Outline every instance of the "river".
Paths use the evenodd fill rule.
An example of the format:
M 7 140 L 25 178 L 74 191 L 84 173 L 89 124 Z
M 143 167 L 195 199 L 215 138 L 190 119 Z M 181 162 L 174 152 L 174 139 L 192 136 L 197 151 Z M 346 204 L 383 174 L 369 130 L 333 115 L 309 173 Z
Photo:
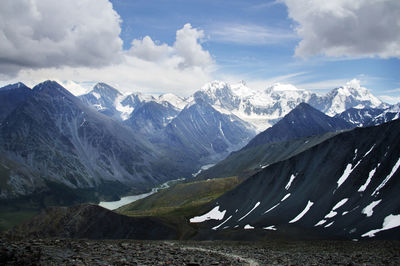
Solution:
M 100 202 L 98 205 L 105 208 L 110 210 L 114 210 L 120 207 L 138 200 L 141 199 L 145 198 L 157 192 L 162 189 L 168 188 L 170 183 L 182 180 L 184 180 L 183 178 L 181 179 L 171 180 L 164 183 L 157 187 L 152 189 L 151 191 L 147 193 L 129 196 L 123 197 L 119 200 L 118 201 Z

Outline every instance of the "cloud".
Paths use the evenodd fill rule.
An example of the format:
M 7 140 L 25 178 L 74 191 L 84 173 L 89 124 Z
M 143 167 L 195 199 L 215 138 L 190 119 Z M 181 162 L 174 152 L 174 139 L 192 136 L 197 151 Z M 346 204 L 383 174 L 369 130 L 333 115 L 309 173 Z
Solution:
M 383 58 L 396 57 L 400 57 L 400 1 L 396 0 L 377 1 L 375 0 L 351 0 L 329 1 L 311 0 L 307 1 L 287 0 L 283 0 L 287 6 L 289 17 L 298 23 L 296 31 L 300 38 L 302 39 L 296 48 L 295 55 L 305 57 L 322 54 L 329 56 L 338 57 L 344 56 L 351 57 L 373 57 L 377 56 Z
M 400 88 L 394 88 L 396 89 L 385 90 L 384 92 L 388 93 L 399 92 L 400 92 Z
M 157 45 L 149 36 L 145 36 L 142 40 L 138 39 L 134 39 L 131 44 L 131 49 L 129 50 L 129 54 L 148 61 L 158 61 L 167 57 L 172 53 L 173 49 L 166 44 Z
M 377 97 L 384 102 L 386 102 L 390 104 L 393 104 L 400 103 L 400 96 L 395 96 L 385 95 L 381 95 Z
M 129 50 L 123 50 L 122 41 L 119 36 L 121 31 L 119 15 L 114 11 L 111 3 L 107 0 L 55 0 L 28 0 L 12 1 L 1 1 L 0 8 L 0 79 L 4 84 L 20 81 L 32 86 L 44 80 L 50 79 L 60 81 L 75 94 L 82 94 L 89 88 L 85 85 L 100 82 L 105 82 L 118 88 L 125 92 L 141 91 L 147 93 L 155 93 L 170 92 L 182 95 L 189 95 L 211 79 L 210 73 L 216 68 L 209 52 L 202 47 L 201 43 L 204 37 L 204 32 L 187 24 L 176 31 L 176 40 L 172 46 L 154 41 L 148 36 L 141 39 L 134 39 Z
M 125 56 L 124 63 L 112 65 L 97 69 L 86 67 L 65 67 L 61 69 L 57 68 L 35 69 L 25 69 L 20 72 L 17 77 L 4 83 L 4 85 L 21 81 L 30 86 L 32 86 L 46 79 L 65 81 L 62 83 L 76 94 L 80 94 L 76 87 L 70 87 L 66 81 L 72 80 L 80 85 L 91 84 L 99 82 L 104 82 L 118 89 L 124 93 L 140 92 L 152 94 L 160 94 L 168 92 L 183 96 L 188 96 L 198 89 L 205 83 L 212 79 L 210 73 L 199 67 L 194 67 L 182 69 L 177 67 L 180 61 L 176 57 L 169 60 L 158 62 L 147 61 L 133 56 Z M 81 87 L 87 89 L 86 85 Z
M 211 74 L 214 70 L 214 63 L 208 51 L 204 50 L 200 43 L 204 35 L 202 31 L 192 27 L 190 24 L 186 24 L 176 32 L 176 40 L 173 46 L 169 46 L 166 44 L 159 44 L 147 36 L 142 39 L 133 39 L 131 48 L 127 51 L 119 52 L 122 58 L 121 62 L 99 68 L 95 68 L 88 66 L 65 66 L 61 68 L 54 67 L 35 69 L 26 68 L 21 70 L 16 78 L 7 82 L 10 83 L 21 81 L 29 85 L 33 85 L 47 79 L 59 80 L 75 94 L 80 94 L 87 90 L 87 86 L 78 86 L 82 84 L 92 84 L 98 82 L 104 82 L 116 87 L 125 93 L 140 91 L 146 93 L 152 93 L 156 94 L 169 92 L 184 96 L 187 96 L 197 90 L 205 83 L 212 79 Z M 65 82 L 71 80 L 75 82 Z
M 294 40 L 298 37 L 294 33 L 283 29 L 261 26 L 257 25 L 227 24 L 225 25 L 219 25 L 211 29 L 210 35 L 212 36 L 212 40 L 217 42 L 234 43 L 248 45 L 257 45 L 274 44 L 284 42 L 290 40 Z
M 119 61 L 122 50 L 122 41 L 119 36 L 121 31 L 119 15 L 114 11 L 111 3 L 107 0 L 81 0 L 77 1 L 65 0 L 45 0 L 35 1 L 23 0 L 15 1 L 8 0 L 0 2 L 0 75 L 14 75 L 22 69 L 27 68 L 35 69 L 53 67 L 72 66 L 76 67 L 83 66 L 98 67 L 111 64 Z
M 183 59 L 179 66 L 184 67 L 194 67 L 196 66 L 201 67 L 207 67 L 213 63 L 213 61 L 208 51 L 204 50 L 199 42 L 204 38 L 204 31 L 193 28 L 189 23 L 184 25 L 184 27 L 176 32 L 176 40 L 174 44 L 174 48 L 177 55 Z
M 194 67 L 207 68 L 213 65 L 214 63 L 209 52 L 203 49 L 201 43 L 204 37 L 204 31 L 192 27 L 190 23 L 188 23 L 176 32 L 176 39 L 173 46 L 169 46 L 166 44 L 156 44 L 149 36 L 145 36 L 142 40 L 138 39 L 133 39 L 131 48 L 128 53 L 129 56 L 133 56 L 150 62 L 169 61 L 181 69 Z

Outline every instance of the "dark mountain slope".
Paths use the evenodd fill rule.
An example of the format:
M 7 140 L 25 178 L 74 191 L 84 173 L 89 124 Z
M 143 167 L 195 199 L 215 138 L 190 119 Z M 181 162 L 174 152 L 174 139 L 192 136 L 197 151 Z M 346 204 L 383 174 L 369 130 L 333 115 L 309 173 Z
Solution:
M 400 121 L 396 120 L 376 127 L 366 128 L 359 128 L 339 134 L 287 160 L 279 162 L 267 167 L 215 201 L 214 206 L 218 206 L 220 211 L 225 211 L 221 220 L 207 222 L 207 227 L 216 229 L 219 234 L 230 234 L 244 228 L 250 229 L 254 227 L 259 234 L 272 230 L 304 236 L 305 232 L 314 233 L 324 238 L 366 238 L 370 237 L 400 239 L 400 198 L 397 194 L 400 190 L 400 143 L 398 139 L 400 132 Z
M 179 111 L 170 104 L 168 102 L 164 102 L 164 104 L 161 104 L 154 101 L 150 101 L 142 104 L 142 105 L 133 111 L 129 119 L 125 120 L 124 124 L 136 131 L 138 131 L 144 134 L 151 135 L 155 134 L 164 129 L 172 119 L 178 115 Z
M 305 103 L 301 103 L 272 127 L 260 133 L 256 136 L 242 149 L 229 155 L 227 158 L 200 174 L 199 178 L 208 178 L 232 176 L 243 175 L 247 176 L 260 168 L 281 160 L 287 159 L 296 154 L 309 148 L 334 135 L 335 134 L 327 134 L 323 136 L 317 136 L 326 133 L 352 128 L 351 124 L 339 118 L 333 118 L 326 115 Z
M 173 226 L 167 224 L 156 218 L 136 218 L 124 216 L 95 205 L 86 204 L 72 207 L 54 207 L 46 209 L 29 221 L 20 225 L 8 233 L 14 237 L 37 237 L 44 238 L 48 237 L 69 238 L 104 239 L 176 239 L 179 237 L 178 232 Z
M 190 158 L 193 164 L 199 167 L 205 164 L 214 162 L 224 157 L 230 152 L 243 146 L 255 133 L 247 124 L 238 118 L 232 115 L 226 115 L 219 112 L 206 102 L 200 100 L 185 108 L 169 123 L 164 132 L 165 143 L 169 146 L 184 154 L 185 158 Z
M 26 86 L 22 83 L 18 83 L 14 84 L 8 85 L 7 86 L 0 88 L 0 122 L 17 107 L 28 97 L 29 97 L 32 92 L 31 89 Z
M 222 177 L 237 176 L 244 178 L 249 177 L 267 166 L 280 161 L 285 160 L 310 148 L 338 134 L 338 132 L 331 132 L 320 135 L 282 142 L 272 143 L 261 145 L 231 153 L 227 158 L 219 162 L 214 166 L 201 172 L 196 178 L 201 179 L 218 178 Z
M 149 143 L 144 138 L 118 123 L 87 106 L 57 83 L 48 81 L 36 86 L 33 90 L 33 95 L 11 113 L 4 121 L 0 129 L 0 149 L 4 155 L 11 160 L 23 165 L 35 172 L 39 172 L 42 179 L 63 184 L 71 188 L 94 188 L 106 182 L 114 182 L 127 185 L 133 189 L 140 190 L 146 189 L 166 180 L 176 178 L 181 174 L 174 164 L 163 151 Z M 21 180 L 10 175 L 3 185 L 9 190 L 17 191 L 21 195 L 29 194 L 24 189 L 20 190 L 19 184 Z
M 329 132 L 334 132 L 340 130 L 348 129 L 352 127 L 352 125 L 340 119 L 330 117 L 305 103 L 301 103 L 294 109 L 272 127 L 259 134 L 250 141 L 243 149 L 248 149 L 256 146 L 275 142 L 279 142 L 296 139 L 308 136 L 317 135 Z

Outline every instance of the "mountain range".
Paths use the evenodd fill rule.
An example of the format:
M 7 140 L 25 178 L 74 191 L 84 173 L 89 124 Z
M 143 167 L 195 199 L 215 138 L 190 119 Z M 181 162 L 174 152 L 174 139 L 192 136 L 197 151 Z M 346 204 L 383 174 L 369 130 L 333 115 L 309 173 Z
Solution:
M 124 194 L 143 192 L 168 180 L 191 176 L 205 165 L 217 164 L 196 176 L 194 180 L 238 175 L 240 184 L 208 205 L 210 213 L 193 217 L 191 221 L 200 224 L 199 239 L 234 234 L 251 229 L 260 232 L 274 231 L 302 233 L 311 232 L 319 237 L 362 238 L 375 236 L 392 237 L 385 231 L 399 225 L 398 210 L 399 203 L 395 196 L 398 185 L 399 149 L 397 139 L 400 130 L 399 105 L 390 106 L 380 101 L 357 83 L 353 81 L 322 96 L 288 85 L 276 84 L 265 90 L 251 90 L 242 82 L 233 86 L 222 82 L 211 82 L 186 99 L 169 94 L 154 96 L 137 93 L 125 95 L 107 84 L 99 83 L 87 94 L 76 97 L 55 81 L 45 81 L 31 89 L 20 83 L 0 88 L 0 100 L 2 111 L 0 123 L 0 202 L 15 201 L 35 202 L 41 207 L 116 198 Z M 117 216 L 116 220 L 127 224 L 139 222 Z M 93 217 L 102 212 L 99 208 L 89 207 L 96 213 Z M 393 229 L 393 236 L 398 237 L 398 229 Z M 165 225 L 158 219 L 155 224 Z
M 127 95 L 104 83 L 97 83 L 89 93 L 76 97 L 56 82 L 47 81 L 30 89 L 20 82 L 0 89 L 1 114 L 0 137 L 0 147 L 4 181 L 0 192 L 1 198 L 13 198 L 48 190 L 51 182 L 60 183 L 68 188 L 77 189 L 110 188 L 107 182 L 113 182 L 125 192 L 127 184 L 138 192 L 168 180 L 188 176 L 198 171 L 203 165 L 214 164 L 235 151 L 252 147 L 258 143 L 267 144 L 264 138 L 270 138 L 268 142 L 281 142 L 362 125 L 377 124 L 398 118 L 399 107 L 384 104 L 354 81 L 323 96 L 295 88 L 291 85 L 276 84 L 264 90 L 249 89 L 244 82 L 232 85 L 216 81 L 207 84 L 187 99 L 170 94 L 155 96 L 134 93 Z M 331 115 L 350 107 L 356 107 L 359 112 L 372 108 L 377 111 L 371 116 L 367 111 L 356 119 L 343 113 L 333 117 L 310 111 L 310 105 Z M 370 122 L 364 122 L 367 116 L 374 117 Z M 262 127 L 268 129 L 256 136 Z M 315 127 L 310 126 L 311 120 L 315 122 Z M 296 112 L 288 114 L 297 106 Z M 289 114 L 286 120 L 281 118 Z M 287 133 L 286 138 L 281 132 Z M 347 109 L 348 114 L 353 109 Z
M 168 180 L 176 178 L 189 173 L 180 172 L 180 168 L 175 166 L 174 161 L 168 159 L 167 152 L 152 144 L 144 137 L 134 132 L 120 123 L 96 111 L 74 96 L 56 82 L 47 81 L 36 86 L 31 90 L 26 90 L 25 98 L 15 102 L 6 118 L 2 120 L 0 128 L 0 152 L 2 160 L 2 175 L 1 198 L 14 198 L 49 190 L 51 184 L 56 183 L 74 189 L 86 189 L 103 187 L 122 187 L 125 192 L 127 184 L 134 191 L 143 191 Z M 22 88 L 17 83 L 16 88 Z

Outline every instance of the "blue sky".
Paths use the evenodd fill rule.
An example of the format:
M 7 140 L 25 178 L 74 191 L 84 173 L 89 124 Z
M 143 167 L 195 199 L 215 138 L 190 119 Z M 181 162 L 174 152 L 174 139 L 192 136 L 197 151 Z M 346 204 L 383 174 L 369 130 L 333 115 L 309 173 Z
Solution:
M 249 86 L 261 89 L 274 82 L 290 83 L 300 88 L 314 90 L 322 93 L 355 78 L 360 80 L 361 84 L 386 101 L 400 102 L 400 2 L 395 0 L 380 1 L 364 0 L 322 1 L 312 0 L 307 2 L 291 0 L 274 1 L 170 0 L 90 0 L 74 1 L 60 0 L 57 5 L 48 0 L 42 0 L 37 4 L 16 0 L 3 3 L 2 11 L 11 14 L 23 8 L 34 11 L 24 14 L 14 14 L 15 19 L 2 16 L 10 24 L 15 24 L 13 36 L 18 36 L 10 41 L 15 47 L 4 47 L 3 52 L 10 50 L 5 61 L 16 63 L 0 65 L 0 76 L 2 84 L 18 79 L 30 83 L 49 78 L 62 81 L 73 80 L 75 85 L 90 84 L 97 81 L 104 81 L 123 90 L 138 90 L 151 93 L 171 92 L 186 96 L 199 88 L 206 82 L 215 79 L 234 82 L 244 79 Z M 14 43 L 26 38 L 25 43 L 32 42 L 29 52 Z M 13 49 L 33 59 L 12 56 Z M 31 25 L 34 35 L 27 35 L 25 27 Z M 18 16 L 23 16 L 27 24 L 23 25 Z M 61 52 L 48 54 L 59 47 Z M 3 33 L 11 29 L 2 27 Z M 380 17 L 378 22 L 372 17 Z M 38 12 L 41 16 L 36 16 L 34 12 Z

